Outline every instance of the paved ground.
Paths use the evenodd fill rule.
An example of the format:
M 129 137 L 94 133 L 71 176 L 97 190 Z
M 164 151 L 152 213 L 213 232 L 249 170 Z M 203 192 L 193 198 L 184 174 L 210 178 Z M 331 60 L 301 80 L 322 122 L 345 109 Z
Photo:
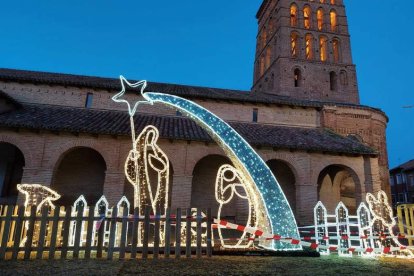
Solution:
M 318 258 L 268 257 L 245 257 L 217 256 L 210 259 L 206 258 L 200 259 L 185 259 L 178 260 L 172 259 L 124 261 L 110 261 L 96 260 L 84 261 L 80 260 L 52 261 L 0 261 L 0 275 L 137 275 L 204 275 L 208 274 L 213 275 L 298 275 L 408 275 L 414 275 L 414 260 L 407 260 L 386 258 L 380 259 L 366 259 L 357 257 L 351 258 L 325 257 Z

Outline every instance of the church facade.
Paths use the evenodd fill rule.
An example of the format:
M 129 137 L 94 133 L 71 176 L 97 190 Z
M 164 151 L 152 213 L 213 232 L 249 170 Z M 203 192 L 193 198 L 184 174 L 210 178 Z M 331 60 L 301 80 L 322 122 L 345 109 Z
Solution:
M 180 96 L 198 103 L 225 120 L 247 140 L 266 162 L 277 178 L 295 214 L 298 223 L 303 225 L 313 222 L 313 208 L 320 199 L 332 212 L 339 201 L 343 201 L 352 212 L 365 197 L 366 192 L 389 191 L 389 182 L 385 132 L 388 118 L 381 110 L 360 104 L 355 66 L 352 61 L 350 42 L 345 8 L 341 0 L 290 1 L 286 0 L 265 0 L 257 13 L 258 27 L 256 56 L 254 68 L 254 81 L 251 92 L 150 82 L 147 89 Z M 120 81 L 116 79 L 10 69 L 0 69 L 0 204 L 14 204 L 20 200 L 16 188 L 17 183 L 37 183 L 49 186 L 63 195 L 60 204 L 69 205 L 82 193 L 92 206 L 103 193 L 113 205 L 124 195 L 132 198 L 132 187 L 125 179 L 124 164 L 131 145 L 129 118 L 124 106 L 114 103 L 110 98 L 121 89 Z M 206 132 L 189 119 L 174 110 L 156 105 L 140 108 L 135 119 L 137 133 L 150 123 L 160 130 L 159 145 L 170 159 L 170 204 L 171 208 L 186 207 L 212 208 L 214 213 L 218 207 L 214 193 L 216 175 L 220 166 L 231 162 Z M 245 208 L 236 204 L 225 215 L 236 222 Z M 135 100 L 141 95 L 130 92 L 127 97 Z

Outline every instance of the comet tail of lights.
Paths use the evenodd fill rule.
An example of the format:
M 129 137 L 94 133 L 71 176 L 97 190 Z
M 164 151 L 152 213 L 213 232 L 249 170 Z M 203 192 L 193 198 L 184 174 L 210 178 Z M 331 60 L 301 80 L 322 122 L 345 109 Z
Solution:
M 280 233 L 284 236 L 295 237 L 299 237 L 295 218 L 288 202 L 278 183 L 270 170 L 262 159 L 238 133 L 225 122 L 204 108 L 192 102 L 179 97 L 160 93 L 147 92 L 142 95 L 152 102 L 159 102 L 170 106 L 178 110 L 196 122 L 207 131 L 210 135 L 224 151 L 237 169 L 241 172 L 247 180 L 246 185 L 254 185 L 248 189 L 253 190 L 256 195 L 257 203 L 258 207 L 256 217 L 260 228 L 268 232 Z M 273 250 L 296 250 L 301 249 L 301 246 L 281 243 L 277 241 L 261 241 L 260 245 L 265 248 Z

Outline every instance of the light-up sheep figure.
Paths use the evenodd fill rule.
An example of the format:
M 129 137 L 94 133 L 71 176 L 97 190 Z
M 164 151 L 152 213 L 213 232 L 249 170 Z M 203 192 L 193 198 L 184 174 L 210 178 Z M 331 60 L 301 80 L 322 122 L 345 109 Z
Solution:
M 379 246 L 383 246 L 387 247 L 392 246 L 396 246 L 400 247 L 403 246 L 398 240 L 398 238 L 394 235 L 393 228 L 395 227 L 396 223 L 393 213 L 392 207 L 389 204 L 387 194 L 383 191 L 379 191 L 377 197 L 370 193 L 367 193 L 366 198 L 370 211 L 372 215 L 371 226 L 374 232 L 374 234 L 379 235 L 389 236 L 392 238 L 380 238 L 377 242 Z M 403 250 L 407 255 L 414 256 L 410 250 Z
M 190 226 L 191 224 L 190 230 L 191 228 L 191 245 L 193 246 L 197 246 L 197 220 L 192 220 Z M 202 228 L 201 237 L 201 242 L 202 246 L 207 246 L 207 225 L 208 225 L 206 221 L 205 221 L 201 223 L 201 230 Z M 181 233 L 180 231 L 182 243 L 183 242 L 185 242 L 186 238 L 187 229 L 186 228 L 186 223 L 182 221 L 181 226 Z M 197 218 L 197 208 L 191 208 L 191 215 L 193 218 Z M 206 214 L 203 212 L 201 212 L 201 217 L 204 221 L 206 218 Z M 211 241 L 212 246 L 214 246 L 214 240 Z
M 45 206 L 53 208 L 56 206 L 51 202 L 58 200 L 61 196 L 60 194 L 48 187 L 38 184 L 18 184 L 17 187 L 18 191 L 25 195 L 25 201 L 24 205 L 26 209 L 26 214 L 28 211 L 28 207 L 32 206 L 36 206 L 37 212 L 38 212 Z
M 256 211 L 258 207 L 256 203 L 255 194 L 246 187 L 249 187 L 245 184 L 247 180 L 244 178 L 242 173 L 230 165 L 224 165 L 219 168 L 216 180 L 215 189 L 215 195 L 216 199 L 219 204 L 217 219 L 220 220 L 222 215 L 223 207 L 228 204 L 231 204 L 232 201 L 236 201 L 241 199 L 247 201 L 248 205 L 248 216 L 247 218 L 246 227 L 257 227 Z M 245 240 L 247 232 L 242 232 L 241 237 L 235 245 L 226 244 L 222 233 L 225 229 L 219 227 L 218 231 L 221 244 L 224 248 L 248 248 L 252 245 L 253 241 L 249 240 L 247 243 Z M 234 198 L 235 194 L 238 198 Z
M 48 187 L 38 184 L 17 184 L 17 190 L 25 196 L 25 200 L 24 204 L 25 210 L 25 215 L 29 217 L 30 213 L 29 207 L 36 206 L 36 213 L 39 213 L 43 207 L 48 207 L 52 209 L 56 207 L 52 202 L 58 200 L 61 196 L 60 194 Z M 36 222 L 34 226 L 34 236 L 38 235 L 37 233 L 40 228 L 40 222 Z M 28 237 L 24 236 L 19 246 L 24 246 Z M 29 222 L 26 220 L 25 225 L 26 232 L 29 227 Z

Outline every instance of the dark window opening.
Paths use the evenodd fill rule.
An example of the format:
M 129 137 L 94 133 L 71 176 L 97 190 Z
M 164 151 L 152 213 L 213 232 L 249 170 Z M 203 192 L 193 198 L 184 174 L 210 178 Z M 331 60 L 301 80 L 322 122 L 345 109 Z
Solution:
M 302 80 L 301 71 L 299 69 L 295 69 L 294 72 L 294 87 L 300 87 L 301 85 L 301 78 Z
M 258 110 L 259 109 L 255 108 L 253 110 L 253 122 L 258 122 Z
M 15 204 L 17 199 L 18 192 L 17 188 L 17 184 L 21 183 L 23 173 L 23 169 L 25 165 L 24 157 L 21 151 L 16 147 L 10 144 L 6 143 L 0 143 L 0 204 Z
M 336 72 L 330 72 L 330 90 L 332 91 L 336 91 L 337 89 L 337 76 Z
M 176 112 L 176 116 L 182 116 L 182 113 L 181 112 L 177 110 Z
M 87 93 L 85 105 L 86 108 L 90 108 L 92 107 L 93 99 L 93 93 Z

